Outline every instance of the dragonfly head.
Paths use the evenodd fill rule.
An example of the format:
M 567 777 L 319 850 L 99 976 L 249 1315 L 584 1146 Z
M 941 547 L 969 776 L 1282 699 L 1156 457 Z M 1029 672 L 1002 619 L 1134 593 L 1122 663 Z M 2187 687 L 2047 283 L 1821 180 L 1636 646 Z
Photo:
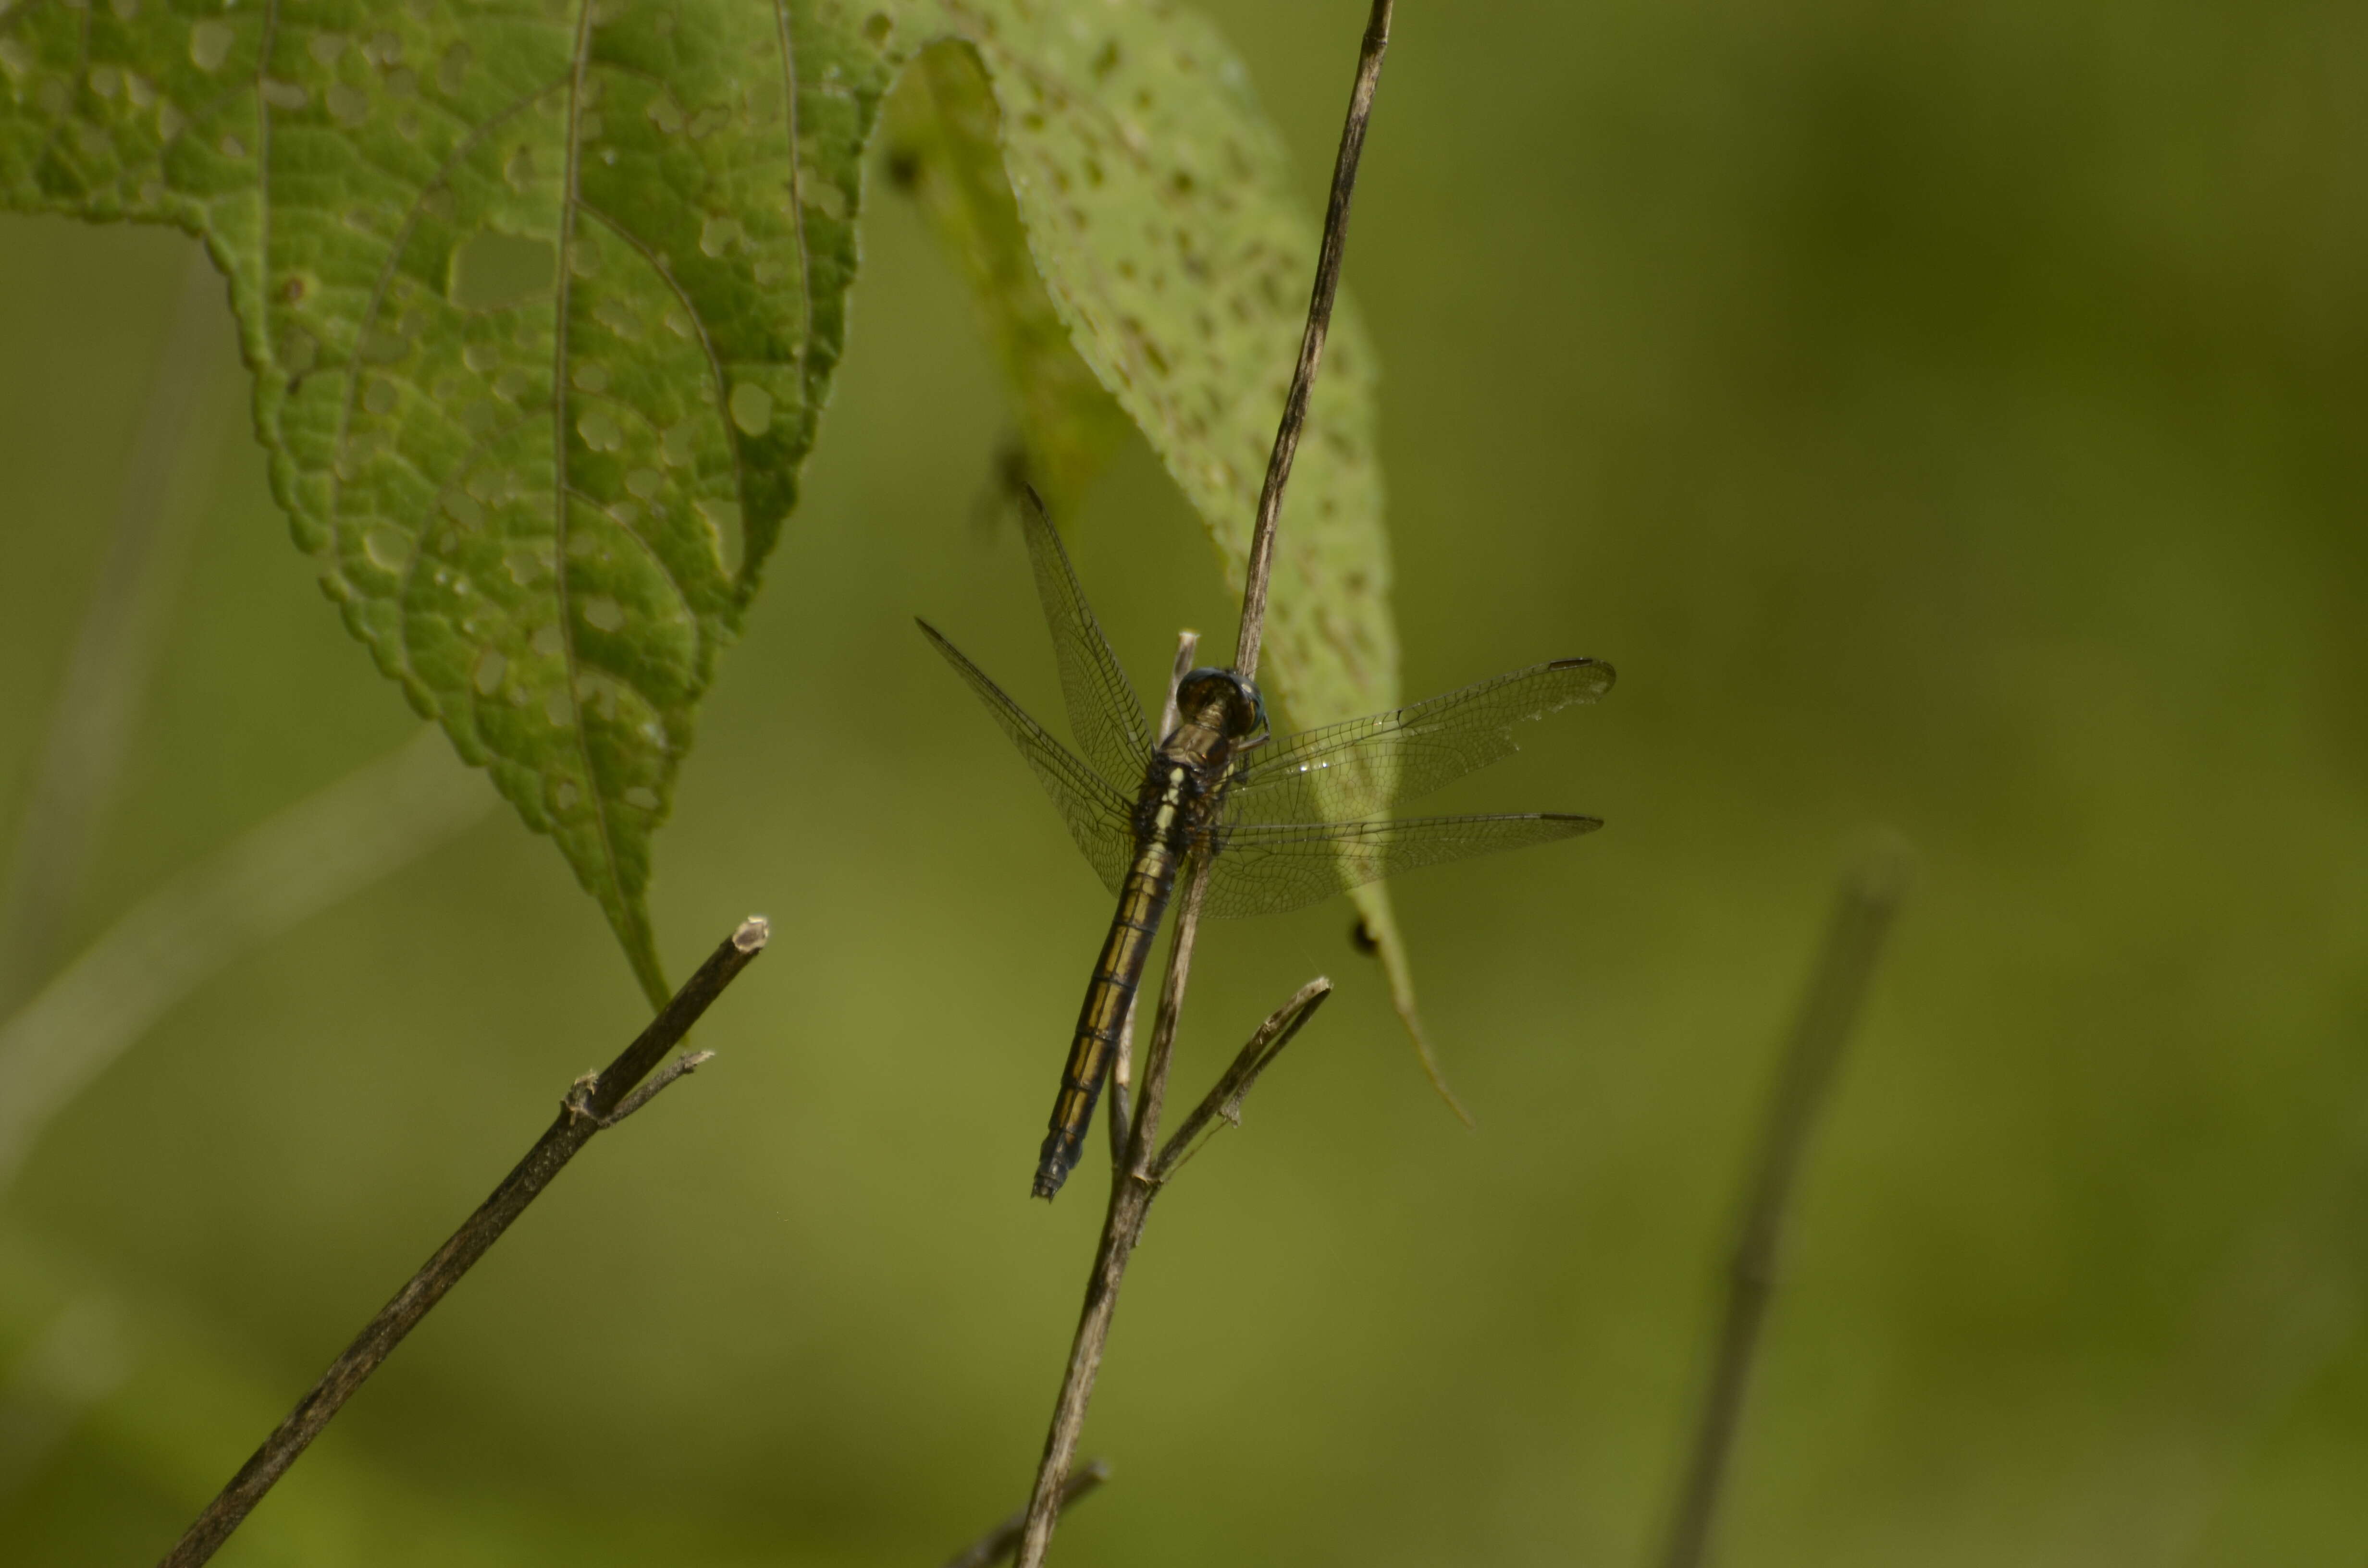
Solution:
M 1178 716 L 1190 717 L 1204 711 L 1212 702 L 1224 704 L 1220 728 L 1227 740 L 1237 744 L 1267 731 L 1268 715 L 1257 687 L 1233 670 L 1205 666 L 1188 671 L 1177 687 Z

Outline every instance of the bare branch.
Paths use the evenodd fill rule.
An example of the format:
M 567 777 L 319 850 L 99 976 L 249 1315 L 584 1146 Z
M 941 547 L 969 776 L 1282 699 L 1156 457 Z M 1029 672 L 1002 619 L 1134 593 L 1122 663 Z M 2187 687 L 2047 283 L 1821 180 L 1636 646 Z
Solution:
M 639 1110 L 673 1084 L 713 1059 L 714 1052 L 703 1050 L 684 1054 L 669 1063 L 620 1103 L 616 1109 L 599 1121 L 603 1130 L 611 1129 Z M 597 1081 L 597 1074 L 586 1074 L 562 1104 L 581 1115 L 592 1115 L 581 1101 Z
M 1252 540 L 1234 667 L 1244 678 L 1255 679 L 1259 656 L 1276 528 L 1324 348 L 1338 285 L 1354 185 L 1389 32 L 1393 0 L 1372 0 L 1328 197 L 1323 237 L 1303 341 L 1262 488 Z
M 485 1253 L 592 1137 L 648 1100 L 648 1095 L 627 1096 L 762 949 L 770 937 L 768 922 L 753 915 L 739 926 L 608 1067 L 571 1088 L 554 1122 L 476 1210 L 364 1329 L 194 1522 L 163 1562 L 163 1568 L 192 1568 L 208 1561 L 256 1505 L 414 1326 Z M 690 1068 L 679 1062 L 648 1093 L 652 1094 Z
M 1241 1105 L 1260 1076 L 1332 993 L 1329 978 L 1319 977 L 1305 985 L 1264 1021 L 1225 1072 L 1163 1147 L 1149 1174 L 1154 1185 L 1164 1186 L 1180 1165 L 1191 1157 L 1223 1125 L 1239 1126 Z
M 1211 861 L 1196 853 L 1188 867 L 1156 1025 L 1121 1157 L 1114 1167 L 1109 1204 L 1077 1328 L 1024 1521 L 1017 1568 L 1042 1568 L 1115 1312 L 1120 1286 L 1158 1188 L 1153 1161 L 1182 1002 L 1189 978 Z M 1247 680 L 1256 676 L 1272 563 L 1275 530 L 1338 291 L 1350 200 L 1392 17 L 1392 0 L 1372 0 L 1336 165 L 1305 330 L 1261 494 L 1247 572 L 1234 667 Z
M 1141 1236 L 1156 1187 L 1147 1174 L 1150 1151 L 1156 1135 L 1207 880 L 1208 858 L 1195 855 L 1185 874 L 1187 878 L 1127 1151 L 1112 1177 L 1109 1205 L 1075 1338 L 1026 1517 L 1017 1568 L 1041 1568 L 1058 1516 L 1060 1497 L 1070 1468 L 1114 1316 L 1120 1288 L 1131 1256 Z
M 947 1563 L 946 1568 L 988 1568 L 1012 1554 L 1019 1543 L 1027 1517 L 1024 1510 L 1009 1517 Z M 1105 1460 L 1093 1460 L 1069 1477 L 1062 1490 L 1058 1506 L 1063 1513 L 1097 1489 L 1110 1477 L 1110 1467 Z
M 1796 1176 L 1881 955 L 1882 947 L 1908 886 L 1911 861 L 1904 845 L 1892 841 L 1873 846 L 1843 876 L 1821 953 L 1773 1086 L 1744 1199 L 1742 1223 L 1729 1265 L 1728 1288 L 1711 1373 L 1693 1427 L 1689 1456 L 1663 1560 L 1664 1568 L 1699 1568 L 1705 1560 L 1761 1333 L 1772 1294 L 1784 1221 Z

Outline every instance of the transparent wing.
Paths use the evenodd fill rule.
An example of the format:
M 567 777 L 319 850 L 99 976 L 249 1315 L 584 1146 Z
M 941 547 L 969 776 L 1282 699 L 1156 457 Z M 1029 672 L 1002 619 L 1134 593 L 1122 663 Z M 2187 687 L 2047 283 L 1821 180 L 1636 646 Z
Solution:
M 1229 917 L 1281 913 L 1305 906 L 1343 890 L 1413 869 L 1574 836 L 1600 827 L 1600 819 L 1580 815 L 1532 813 L 1373 820 L 1348 823 L 1267 824 L 1231 826 L 1219 831 L 1206 908 L 1213 916 Z
M 1583 658 L 1554 661 L 1492 678 L 1402 709 L 1302 732 L 1258 754 L 1237 774 L 1228 792 L 1227 819 L 1243 824 L 1319 823 L 1370 818 L 1515 752 L 1514 726 L 1572 704 L 1593 701 L 1611 687 L 1615 671 L 1602 661 Z
M 1140 778 L 1156 740 L 1138 697 L 1125 676 L 1084 596 L 1065 551 L 1033 489 L 1023 492 L 1022 523 L 1041 600 L 1053 640 L 1072 733 L 1085 757 L 1106 779 L 1123 784 Z
M 1015 745 L 1055 806 L 1075 842 L 1114 897 L 1120 892 L 1133 855 L 1130 801 L 1034 721 L 985 674 L 926 621 L 918 621 L 922 632 L 972 687 Z

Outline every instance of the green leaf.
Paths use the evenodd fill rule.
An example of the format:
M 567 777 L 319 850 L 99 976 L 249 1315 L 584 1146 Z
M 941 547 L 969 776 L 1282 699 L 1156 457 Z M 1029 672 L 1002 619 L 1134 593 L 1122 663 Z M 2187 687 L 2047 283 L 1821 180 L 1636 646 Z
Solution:
M 1247 71 L 1212 27 L 1190 10 L 1100 4 L 1033 7 L 916 5 L 909 15 L 914 46 L 944 35 L 969 49 L 928 48 L 900 96 L 892 151 L 964 268 L 1020 407 L 1031 460 L 1059 492 L 1075 492 L 1109 450 L 1097 398 L 1078 387 L 1078 359 L 1142 430 L 1209 528 L 1229 581 L 1241 585 L 1257 500 L 1304 320 L 1320 227 L 1298 197 L 1278 139 L 1248 91 Z M 1306 724 L 1395 707 L 1400 690 L 1375 437 L 1375 358 L 1353 306 L 1340 301 L 1279 532 L 1262 677 Z M 1393 1002 L 1436 1089 L 1463 1115 L 1439 1072 L 1421 1026 L 1408 957 L 1382 884 L 1351 892 L 1384 967 Z M 1044 317 L 1049 304 L 1076 355 L 1062 351 Z M 984 102 L 973 51 L 994 98 Z M 1017 265 L 1019 234 L 1034 267 Z
M 883 133 L 892 179 L 916 199 L 940 241 L 962 269 L 985 332 L 1013 391 L 1019 414 L 1021 469 L 1006 479 L 1033 484 L 1056 517 L 1065 517 L 1087 485 L 1106 463 L 1129 428 L 1128 417 L 1072 347 L 1068 330 L 1039 275 L 1002 163 L 996 104 L 972 49 L 950 42 L 929 47 L 912 61 L 889 101 Z
M 652 998 L 666 992 L 646 911 L 651 835 L 667 812 L 696 710 L 790 509 L 843 342 L 864 150 L 894 69 L 938 38 L 974 49 L 993 102 L 963 62 L 932 54 L 920 68 L 946 182 L 938 221 L 962 242 L 1021 400 L 1033 455 L 1056 492 L 1082 484 L 1116 439 L 1104 387 L 1176 474 L 1239 582 L 1252 507 L 1298 333 L 1316 235 L 1236 58 L 1197 16 L 1147 6 L 887 0 L 875 11 L 817 0 L 664 5 L 654 0 L 405 0 L 399 6 L 344 0 L 0 0 L 0 203 L 18 210 L 172 222 L 203 237 L 229 280 L 276 492 L 327 594 L 389 676 L 562 852 L 606 912 Z M 1280 538 L 1267 668 L 1306 722 L 1390 706 L 1397 693 L 1367 341 L 1344 301 Z M 1374 930 L 1390 931 L 1379 890 L 1360 895 Z M 1394 994 L 1411 1006 L 1395 936 Z
M 652 832 L 666 814 L 695 712 L 788 512 L 844 336 L 860 163 L 887 79 L 886 27 L 824 4 L 544 4 L 540 0 L 0 0 L 0 203 L 22 210 L 170 222 L 203 236 L 229 279 L 277 494 L 328 596 L 387 673 L 537 830 L 550 834 L 609 915 L 646 991 L 666 994 L 645 906 Z
M 1212 26 L 1190 10 L 1144 5 L 956 6 L 916 0 L 909 11 L 913 47 L 942 36 L 963 40 L 975 51 L 996 98 L 1006 174 L 1037 270 L 1077 353 L 1145 436 L 1207 524 L 1231 581 L 1242 581 L 1255 506 L 1304 319 L 1319 229 L 1297 195 L 1278 139 L 1249 95 L 1246 70 Z M 1267 653 L 1301 721 L 1311 723 L 1395 705 L 1398 650 L 1387 608 L 1389 572 L 1374 437 L 1374 357 L 1352 302 L 1338 308 L 1279 536 Z

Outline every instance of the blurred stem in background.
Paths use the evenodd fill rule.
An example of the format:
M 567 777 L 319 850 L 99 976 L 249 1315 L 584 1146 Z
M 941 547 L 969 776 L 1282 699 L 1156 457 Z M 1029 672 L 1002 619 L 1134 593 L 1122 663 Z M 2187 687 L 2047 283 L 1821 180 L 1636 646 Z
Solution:
M 89 1408 L 120 1388 L 128 1370 L 130 1335 L 120 1306 L 104 1291 L 89 1290 L 60 1307 L 0 1381 L 0 1504 L 4 1504 L 33 1477 Z
M 1882 948 L 1911 880 L 1912 860 L 1905 843 L 1887 836 L 1861 850 L 1841 880 L 1823 947 L 1770 1093 L 1756 1156 L 1748 1168 L 1740 1230 L 1729 1262 L 1727 1291 L 1709 1377 L 1692 1429 L 1689 1451 L 1662 1568 L 1699 1568 L 1705 1561 L 1765 1319 L 1771 1301 L 1787 1210 L 1808 1146 L 1838 1074 L 1843 1052 L 1881 957 Z
M 54 971 L 58 949 L 138 720 L 218 441 L 204 392 L 214 361 L 208 331 L 223 306 L 222 279 L 202 248 L 192 245 L 128 462 L 105 561 L 76 634 L 0 892 L 0 1190 L 5 1190 L 43 1128 L 73 1097 L 190 991 L 235 958 L 393 871 L 484 814 L 494 794 L 455 761 L 434 729 L 268 820 L 207 860 L 167 881 L 119 918 L 63 971 Z
M 191 532 L 190 522 L 217 440 L 199 426 L 209 372 L 217 367 L 208 329 L 224 307 L 222 282 L 202 247 L 193 243 L 120 491 L 108 551 L 74 643 L 0 891 L 0 1010 L 13 1006 L 47 978 L 140 711 Z
M 6 1188 L 45 1126 L 84 1088 L 188 994 L 232 961 L 391 873 L 485 814 L 496 799 L 485 783 L 454 758 L 440 731 L 430 725 L 404 745 L 268 819 L 204 861 L 168 881 L 120 918 L 20 1010 L 0 1024 L 0 1191 Z
M 60 973 L 52 971 L 106 812 L 113 798 L 184 572 L 223 420 L 206 394 L 215 358 L 209 331 L 223 302 L 221 278 L 202 247 L 191 245 L 120 485 L 105 557 L 75 635 L 0 888 L 0 1191 L 5 1191 L 43 1130 L 74 1097 L 197 985 L 241 955 L 398 868 L 484 813 L 494 796 L 454 761 L 434 731 L 256 827 L 223 851 L 157 889 L 113 924 Z M 120 1378 L 119 1312 L 104 1296 L 69 1302 L 0 1382 L 0 1498 L 14 1491 Z

